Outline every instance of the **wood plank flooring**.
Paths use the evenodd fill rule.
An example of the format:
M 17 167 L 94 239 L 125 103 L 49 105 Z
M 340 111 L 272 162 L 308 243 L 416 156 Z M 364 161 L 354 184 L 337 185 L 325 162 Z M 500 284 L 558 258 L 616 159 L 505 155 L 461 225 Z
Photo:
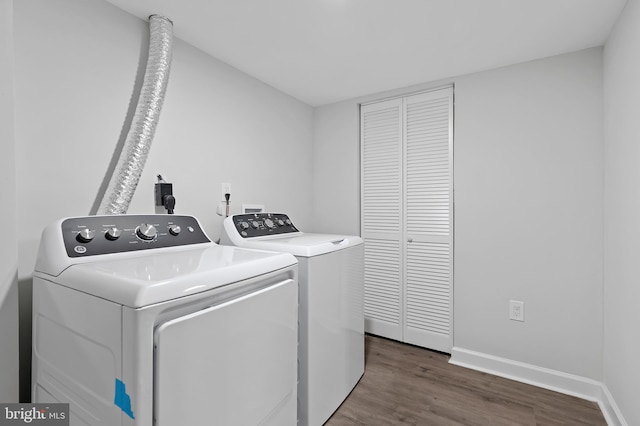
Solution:
M 360 425 L 373 426 L 382 425 L 512 426 L 607 425 L 597 403 L 558 393 L 484 373 L 449 364 L 449 355 L 436 352 L 374 336 L 367 335 L 365 339 L 365 374 L 351 394 L 327 422 L 325 426 L 343 426 Z

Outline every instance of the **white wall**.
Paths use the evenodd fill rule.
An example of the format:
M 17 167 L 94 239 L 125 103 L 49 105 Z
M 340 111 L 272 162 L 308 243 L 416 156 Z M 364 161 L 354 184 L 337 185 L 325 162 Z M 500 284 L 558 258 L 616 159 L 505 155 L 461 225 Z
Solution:
M 148 37 L 148 24 L 101 0 L 21 0 L 15 3 L 15 77 L 17 220 L 19 252 L 20 288 L 29 286 L 41 230 L 54 220 L 63 217 L 89 214 L 96 204 L 96 197 L 123 131 L 134 89 L 138 85 L 146 62 Z M 311 220 L 311 164 L 313 121 L 312 108 L 228 66 L 175 38 L 173 63 L 163 110 L 144 173 L 128 213 L 154 213 L 153 197 L 156 174 L 160 173 L 173 184 L 177 214 L 192 214 L 199 218 L 212 239 L 219 237 L 222 218 L 216 215 L 216 207 L 221 198 L 221 182 L 230 182 L 232 186 L 232 213 L 239 212 L 241 203 L 263 203 L 268 209 L 286 212 L 304 229 Z M 21 311 L 21 325 L 29 322 L 30 295 L 26 291 Z
M 604 217 L 605 239 L 604 349 L 604 381 L 629 425 L 640 425 L 640 407 L 638 403 L 640 378 L 640 340 L 638 336 L 640 289 L 640 162 L 640 40 L 640 1 L 629 0 L 604 49 L 605 125 L 605 213 Z
M 0 403 L 18 402 L 18 302 L 17 269 L 18 259 L 15 227 L 10 225 L 15 223 L 15 204 L 16 196 L 15 187 L 14 148 L 14 109 L 13 40 L 13 0 L 0 0 L 0 137 L 2 154 L 0 156 L 0 190 L 2 205 L 0 219 L 3 224 L 2 241 L 0 245 L 0 385 Z
M 455 335 L 455 346 L 598 380 L 602 377 L 602 196 L 603 108 L 601 48 L 584 51 L 463 77 L 456 79 L 455 138 Z M 525 323 L 507 320 L 508 299 L 525 301 Z
M 343 102 L 324 108 L 316 108 L 314 114 L 313 175 L 313 210 L 314 218 L 311 231 L 321 233 L 331 233 L 347 235 L 360 235 L 360 184 L 359 105 L 354 102 Z
M 454 346 L 597 380 L 602 378 L 602 170 L 603 132 L 602 53 L 600 47 L 588 50 L 376 95 L 380 98 L 437 86 L 449 82 L 455 82 L 455 215 Z M 317 127 L 314 152 L 332 153 L 314 157 L 316 204 L 314 223 L 326 230 L 342 229 L 339 216 L 325 216 L 317 207 L 330 202 L 332 186 L 339 182 L 353 194 L 356 188 L 358 103 L 377 98 L 371 96 L 316 109 Z M 525 323 L 509 321 L 507 313 L 508 299 L 525 301 Z M 354 197 L 340 207 L 348 218 L 358 215 L 359 197 Z

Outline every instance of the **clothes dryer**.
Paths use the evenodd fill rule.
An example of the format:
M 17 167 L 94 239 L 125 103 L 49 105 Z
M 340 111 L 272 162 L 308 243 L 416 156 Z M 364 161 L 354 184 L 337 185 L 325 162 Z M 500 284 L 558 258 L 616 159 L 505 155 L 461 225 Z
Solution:
M 231 216 L 224 220 L 221 243 L 240 247 L 276 251 L 295 255 L 299 263 L 299 317 L 300 339 L 298 357 L 300 366 L 298 392 L 299 402 L 299 425 L 319 426 L 323 424 L 341 404 L 357 383 L 364 372 L 363 241 L 360 237 L 352 236 L 302 233 L 298 230 L 286 214 L 268 213 L 254 213 Z
M 195 217 L 173 215 L 80 216 L 61 220 L 44 229 L 33 280 L 33 403 L 69 402 L 71 426 L 88 425 L 170 426 L 215 424 L 226 425 L 295 425 L 297 420 L 297 312 L 298 308 L 297 263 L 293 255 L 219 246 L 209 241 Z

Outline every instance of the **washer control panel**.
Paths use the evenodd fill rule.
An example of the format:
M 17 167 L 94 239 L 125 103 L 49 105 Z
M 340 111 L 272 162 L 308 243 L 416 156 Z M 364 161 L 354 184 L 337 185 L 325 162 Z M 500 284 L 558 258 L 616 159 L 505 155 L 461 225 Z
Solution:
M 69 218 L 62 222 L 61 229 L 66 252 L 69 257 L 79 257 L 135 251 L 148 249 L 169 247 L 210 242 L 195 218 L 191 216 L 169 215 L 114 215 L 112 216 L 93 216 Z
M 249 214 L 234 215 L 232 218 L 234 225 L 239 235 L 246 238 L 258 237 L 272 235 L 278 235 L 290 233 L 299 232 L 286 214 L 272 213 L 253 213 Z

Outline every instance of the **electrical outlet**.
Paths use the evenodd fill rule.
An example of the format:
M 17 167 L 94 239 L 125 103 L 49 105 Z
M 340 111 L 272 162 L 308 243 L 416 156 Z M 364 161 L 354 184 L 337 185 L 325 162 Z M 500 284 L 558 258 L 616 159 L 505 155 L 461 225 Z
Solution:
M 231 184 L 229 183 L 222 183 L 221 186 L 221 201 L 225 201 L 225 194 L 231 194 Z
M 509 318 L 512 320 L 524 322 L 524 302 L 513 300 L 509 300 Z

